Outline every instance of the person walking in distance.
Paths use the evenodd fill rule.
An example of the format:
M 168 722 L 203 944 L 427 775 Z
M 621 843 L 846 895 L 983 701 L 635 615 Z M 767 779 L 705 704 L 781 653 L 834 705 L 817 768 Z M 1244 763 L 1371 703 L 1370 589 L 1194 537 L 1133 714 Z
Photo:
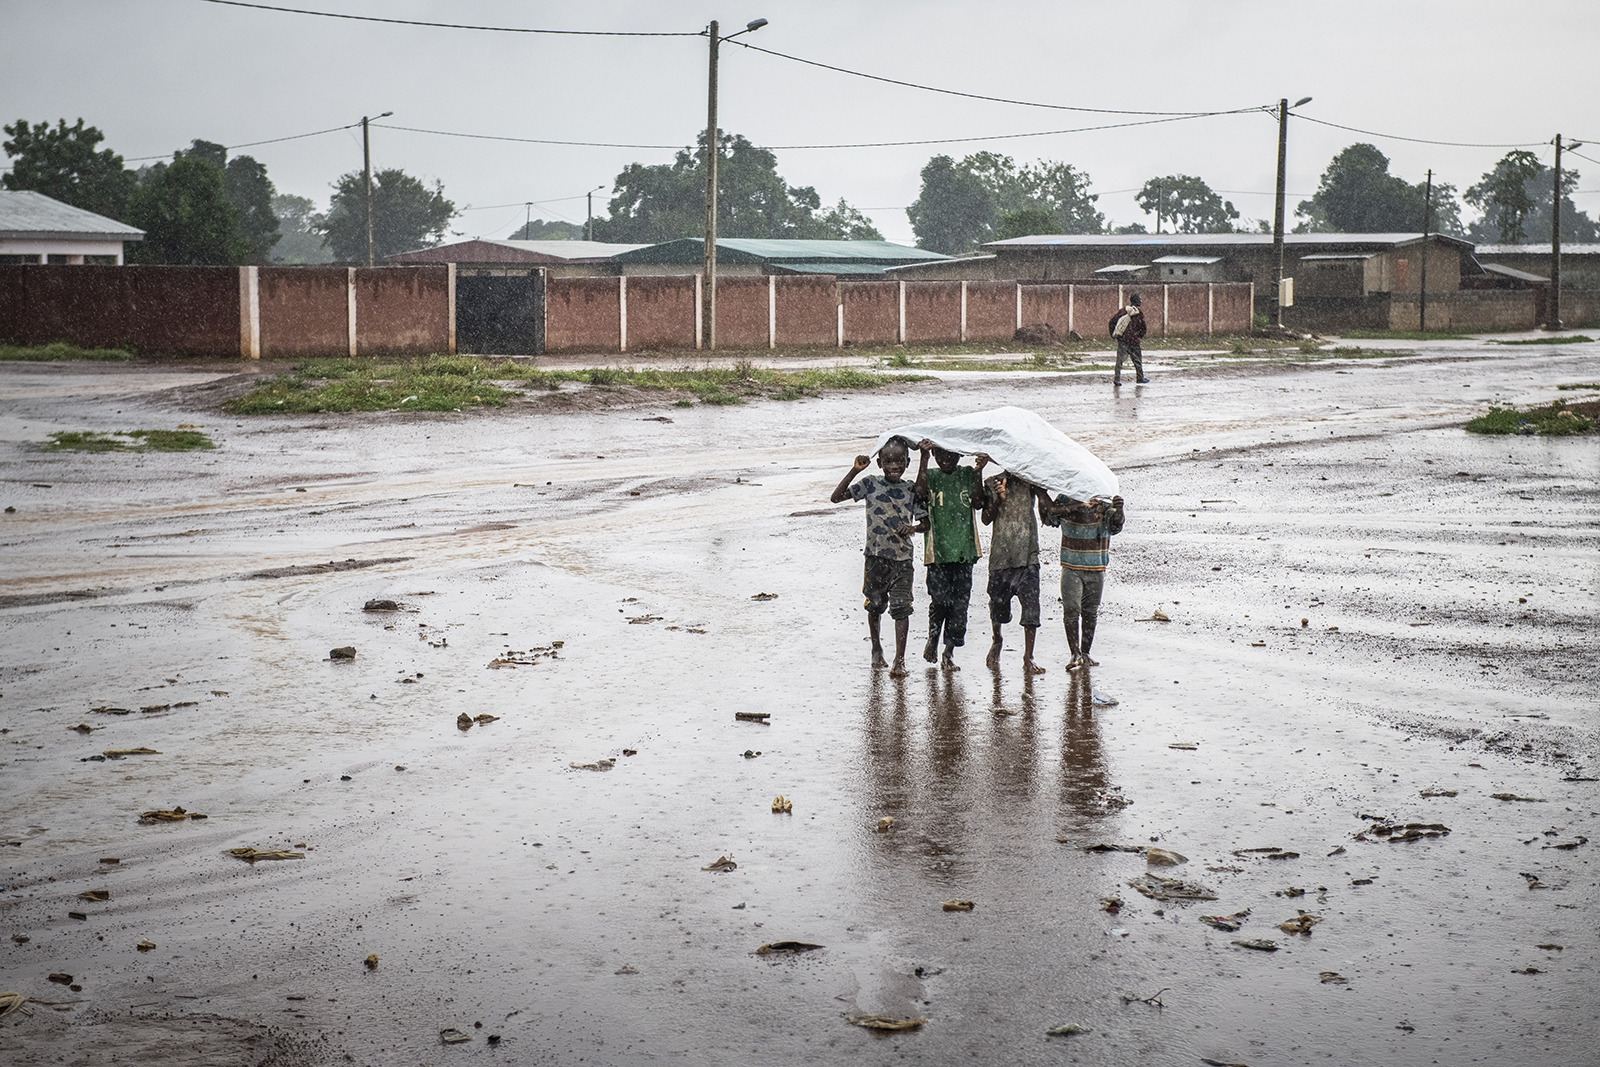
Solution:
M 1112 318 L 1109 325 L 1111 336 L 1117 340 L 1117 355 L 1114 373 L 1114 386 L 1120 386 L 1124 358 L 1131 358 L 1136 382 L 1141 384 L 1150 381 L 1143 372 L 1141 340 L 1146 336 L 1147 326 L 1141 309 L 1141 296 L 1137 291 L 1130 295 L 1128 306 L 1120 309 Z

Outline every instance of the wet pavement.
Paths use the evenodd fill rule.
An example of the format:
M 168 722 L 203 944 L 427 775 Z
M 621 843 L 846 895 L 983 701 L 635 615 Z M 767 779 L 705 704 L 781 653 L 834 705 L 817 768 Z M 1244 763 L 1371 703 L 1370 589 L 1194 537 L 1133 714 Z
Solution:
M 1488 400 L 1549 401 L 1560 383 L 1600 382 L 1600 344 L 1504 349 L 1431 342 L 1419 357 L 1176 370 L 1156 357 L 1152 385 L 1113 394 L 1101 375 L 957 373 L 884 391 L 727 408 L 624 404 L 565 412 L 229 419 L 215 404 L 236 369 L 1 365 L 0 516 L 1 986 L 47 1002 L 0 1021 L 6 1063 L 109 1062 L 114 1054 L 180 1063 L 584 1063 L 1009 1062 L 1035 1064 L 1583 1063 L 1594 1054 L 1599 832 L 1594 438 L 1472 437 L 1458 427 Z M 1036 679 L 1023 676 L 1014 626 L 998 674 L 986 670 L 982 576 L 957 674 L 915 666 L 903 682 L 870 670 L 860 601 L 860 510 L 825 502 L 851 458 L 885 426 L 1008 403 L 1035 408 L 1118 470 L 1130 518 L 1114 547 L 1091 679 L 1069 676 L 1050 566 Z M 50 430 L 169 428 L 202 425 L 220 444 L 214 453 L 74 455 L 34 449 Z M 1146 873 L 1201 883 L 1216 900 L 1158 902 L 1128 885 Z M 848 1024 L 859 1013 L 928 1020 L 917 1030 L 882 1034 Z M 1095 843 L 1166 848 L 1189 858 L 1170 868 Z M 223 849 L 288 848 L 303 858 L 243 863 Z M 140 812 L 181 806 L 208 818 L 140 825 Z M 754 954 L 781 939 L 823 945 L 803 954 Z M 1323 917 L 1308 935 L 1278 929 L 1302 910 Z M 1236 933 L 1197 920 L 1250 910 Z M 394 598 L 398 612 L 362 612 L 370 598 Z M 913 650 L 927 599 L 918 580 Z

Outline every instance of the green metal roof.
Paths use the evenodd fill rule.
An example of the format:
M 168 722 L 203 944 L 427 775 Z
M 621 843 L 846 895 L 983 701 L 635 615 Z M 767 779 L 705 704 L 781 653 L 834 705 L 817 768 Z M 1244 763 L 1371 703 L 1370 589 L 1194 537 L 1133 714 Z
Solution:
M 861 275 L 884 276 L 886 265 L 879 263 L 848 262 L 785 262 L 772 264 L 773 271 L 781 273 L 834 275 Z
M 869 263 L 881 266 L 948 259 L 945 255 L 917 248 L 881 241 L 754 239 L 729 238 L 717 240 L 718 259 L 723 262 L 755 264 L 768 263 L 791 265 L 796 262 L 827 263 Z M 611 257 L 613 261 L 627 263 L 695 263 L 703 260 L 703 241 L 698 238 L 686 238 L 643 247 Z

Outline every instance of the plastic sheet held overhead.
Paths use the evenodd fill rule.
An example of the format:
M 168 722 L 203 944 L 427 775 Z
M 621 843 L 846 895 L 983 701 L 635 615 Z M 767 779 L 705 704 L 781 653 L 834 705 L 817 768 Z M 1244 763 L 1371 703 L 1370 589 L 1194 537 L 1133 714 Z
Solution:
M 907 439 L 913 447 L 925 437 L 943 449 L 967 455 L 985 452 L 993 464 L 1043 487 L 1053 495 L 1064 494 L 1073 500 L 1107 499 L 1119 493 L 1119 482 L 1109 466 L 1033 411 L 1014 407 L 1005 407 L 898 427 L 880 436 L 875 446 L 874 455 L 895 435 Z

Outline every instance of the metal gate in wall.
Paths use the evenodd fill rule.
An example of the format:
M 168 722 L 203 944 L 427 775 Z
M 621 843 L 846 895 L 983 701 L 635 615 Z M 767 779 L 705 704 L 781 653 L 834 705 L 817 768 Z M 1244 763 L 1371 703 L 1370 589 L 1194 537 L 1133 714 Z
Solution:
M 508 275 L 458 274 L 456 281 L 456 347 L 458 352 L 483 355 L 542 355 L 544 334 L 543 273 L 535 271 L 525 274 Z

